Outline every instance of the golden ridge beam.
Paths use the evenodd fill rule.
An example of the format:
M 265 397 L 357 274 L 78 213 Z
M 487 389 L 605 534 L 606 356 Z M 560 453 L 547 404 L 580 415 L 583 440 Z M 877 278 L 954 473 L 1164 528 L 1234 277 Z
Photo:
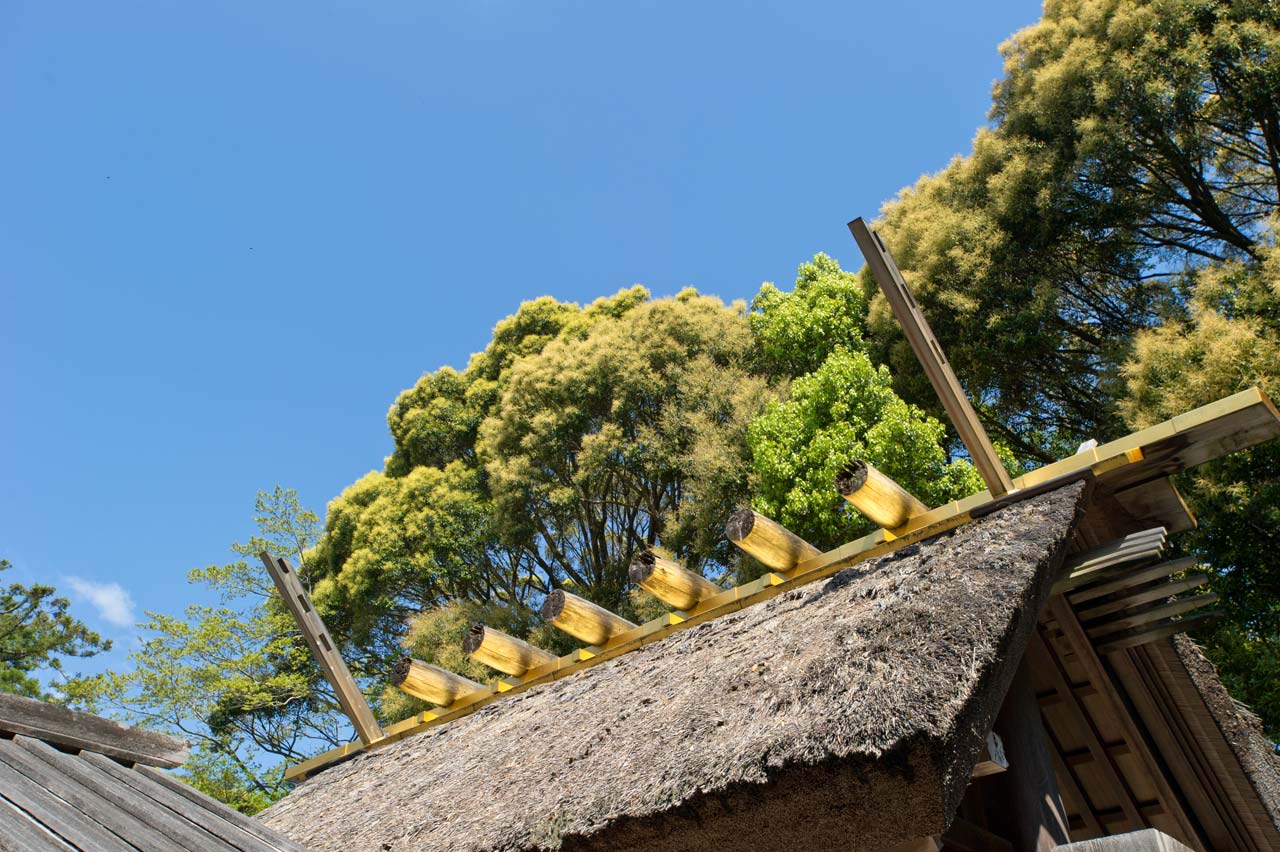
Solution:
M 986 491 L 935 508 L 911 520 L 898 537 L 888 541 L 883 530 L 806 558 L 786 575 L 772 573 L 709 598 L 685 616 L 670 614 L 616 637 L 607 648 L 582 649 L 514 678 L 466 695 L 445 709 L 424 712 L 386 727 L 385 737 L 369 745 L 348 743 L 286 768 L 285 779 L 296 782 L 362 751 L 379 749 L 432 727 L 463 717 L 507 694 L 515 694 L 589 668 L 693 626 L 828 577 L 845 568 L 878 557 L 966 524 L 1011 501 L 1080 477 L 1092 477 L 1109 486 L 1149 479 L 1152 465 L 1158 465 L 1163 476 L 1280 436 L 1280 414 L 1262 391 L 1254 387 L 1201 408 L 1031 472 L 1016 479 L 1014 497 L 994 498 Z

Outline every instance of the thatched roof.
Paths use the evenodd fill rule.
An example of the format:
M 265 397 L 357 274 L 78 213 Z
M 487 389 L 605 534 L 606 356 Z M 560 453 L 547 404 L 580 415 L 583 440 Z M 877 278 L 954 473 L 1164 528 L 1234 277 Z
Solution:
M 872 849 L 944 829 L 957 805 L 1048 590 L 1075 519 L 1082 485 L 1074 484 L 753 607 L 699 625 L 620 658 L 483 708 L 470 716 L 339 764 L 308 781 L 262 815 L 263 821 L 319 850 L 788 849 L 838 842 L 840 849 Z

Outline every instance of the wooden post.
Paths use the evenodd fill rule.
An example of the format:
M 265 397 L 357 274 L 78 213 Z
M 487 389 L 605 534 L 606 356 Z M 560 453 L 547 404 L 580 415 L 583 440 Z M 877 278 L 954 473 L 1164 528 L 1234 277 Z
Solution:
M 334 691 L 341 707 L 352 723 L 362 743 L 366 745 L 383 738 L 384 734 L 359 688 L 338 651 L 326 627 L 315 612 L 310 599 L 287 560 L 263 551 L 259 555 L 289 611 L 293 616 L 311 652 Z
M 726 525 L 726 535 L 736 545 L 768 568 L 785 572 L 791 571 L 806 560 L 821 555 L 819 550 L 774 521 L 749 509 L 744 508 L 732 513 Z
M 629 567 L 629 579 L 662 601 L 681 610 L 691 610 L 703 600 L 718 594 L 723 590 L 700 575 L 687 569 L 675 562 L 658 556 L 649 548 L 636 554 Z
M 1024 657 L 1010 687 L 996 721 L 995 729 L 1001 737 L 1008 764 L 1008 770 L 991 779 L 993 800 L 1001 804 L 988 811 L 993 820 L 992 830 L 1013 842 L 1013 849 L 1045 852 L 1069 841 L 1067 816 L 1058 788 L 1050 744 L 1043 725 L 1027 661 Z
M 858 218 L 847 224 L 858 244 L 878 285 L 885 296 L 909 343 L 993 497 L 999 497 L 1014 489 L 1012 480 L 1000 461 L 991 442 L 949 364 L 940 345 L 915 301 L 892 257 L 877 233 L 872 230 L 863 219 Z
M 593 603 L 558 588 L 546 597 L 541 608 L 541 616 L 559 629 L 590 645 L 601 646 L 620 633 L 633 629 L 636 625 Z
M 844 467 L 835 477 L 835 486 L 844 499 L 877 525 L 891 532 L 907 523 L 910 518 L 928 512 L 928 507 L 892 479 L 864 460 L 855 460 Z
M 470 658 L 513 677 L 523 676 L 529 670 L 556 660 L 556 655 L 482 624 L 473 624 L 463 639 L 463 650 Z
M 438 706 L 447 707 L 465 695 L 475 691 L 485 689 L 482 685 L 469 679 L 435 666 L 409 657 L 405 657 L 397 661 L 392 670 L 391 683 L 406 692 Z

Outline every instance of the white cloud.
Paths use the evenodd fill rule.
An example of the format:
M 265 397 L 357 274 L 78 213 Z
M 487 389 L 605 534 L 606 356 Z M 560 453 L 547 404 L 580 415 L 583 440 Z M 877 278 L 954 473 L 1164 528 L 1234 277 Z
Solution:
M 96 608 L 100 617 L 111 624 L 122 627 L 132 626 L 135 622 L 134 604 L 128 592 L 118 583 L 99 584 L 76 577 L 70 577 L 67 582 L 77 596 L 85 599 Z

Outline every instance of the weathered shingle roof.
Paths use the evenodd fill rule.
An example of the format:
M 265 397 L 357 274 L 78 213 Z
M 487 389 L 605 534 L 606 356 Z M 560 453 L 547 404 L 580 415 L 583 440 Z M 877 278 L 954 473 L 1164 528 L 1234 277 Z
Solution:
M 118 850 L 207 850 L 255 852 L 306 852 L 300 844 L 231 809 L 157 769 L 155 765 L 172 766 L 186 756 L 186 743 L 154 732 L 133 729 L 105 719 L 14 696 L 0 696 L 0 849 L 24 852 L 31 850 L 77 850 L 111 852 Z
M 688 630 L 598 666 L 483 708 L 472 715 L 330 768 L 263 813 L 263 821 L 321 850 L 703 850 L 875 849 L 944 829 L 961 796 L 1049 589 L 1076 516 L 1082 485 L 1074 484 L 1008 508 L 951 532 Z

